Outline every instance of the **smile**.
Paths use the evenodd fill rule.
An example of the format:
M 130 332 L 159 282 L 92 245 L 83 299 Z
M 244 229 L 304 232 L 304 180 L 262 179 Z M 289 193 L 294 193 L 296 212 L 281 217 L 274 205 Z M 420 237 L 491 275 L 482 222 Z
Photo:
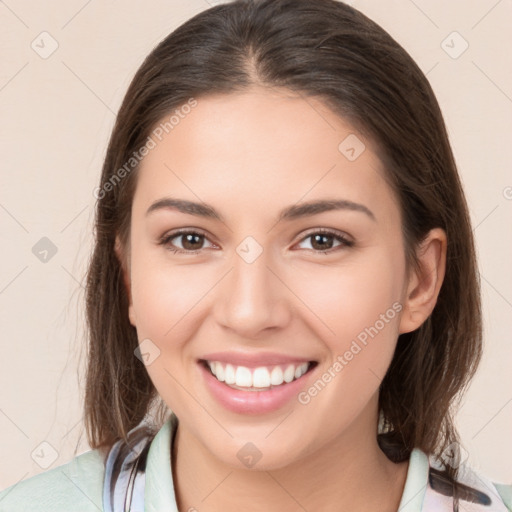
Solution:
M 217 353 L 198 360 L 198 366 L 203 382 L 211 397 L 222 407 L 235 413 L 256 415 L 270 413 L 297 402 L 297 396 L 315 376 L 318 362 L 314 361 L 272 354 L 260 354 L 256 356 L 243 355 L 231 353 Z
M 264 366 L 257 367 L 252 369 L 244 366 L 238 366 L 218 361 L 205 361 L 211 372 L 219 382 L 223 382 L 234 389 L 249 391 L 264 391 L 298 379 L 305 374 L 313 363 L 307 362 L 295 364 Z

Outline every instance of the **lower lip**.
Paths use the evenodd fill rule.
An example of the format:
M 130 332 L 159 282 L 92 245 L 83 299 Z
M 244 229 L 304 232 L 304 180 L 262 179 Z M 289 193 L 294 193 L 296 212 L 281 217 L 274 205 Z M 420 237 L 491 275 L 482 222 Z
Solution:
M 292 399 L 297 396 L 303 387 L 307 378 L 312 373 L 311 369 L 299 378 L 292 381 L 265 391 L 244 391 L 232 388 L 223 382 L 221 382 L 206 368 L 204 364 L 199 363 L 206 385 L 216 400 L 227 409 L 236 413 L 249 414 L 261 414 L 274 411 L 282 407 Z

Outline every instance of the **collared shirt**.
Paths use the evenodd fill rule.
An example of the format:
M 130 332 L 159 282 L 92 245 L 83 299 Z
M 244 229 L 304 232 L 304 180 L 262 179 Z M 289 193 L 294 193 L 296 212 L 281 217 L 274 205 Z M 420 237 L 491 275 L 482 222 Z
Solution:
M 13 485 L 0 493 L 0 512 L 62 512 L 124 512 L 128 509 L 132 512 L 178 512 L 173 482 L 171 463 L 171 448 L 178 422 L 173 413 L 155 435 L 149 434 L 140 426 L 130 431 L 128 448 L 123 442 L 116 443 L 110 451 L 106 460 L 94 449 L 76 457 L 68 463 Z M 399 512 L 449 512 L 453 510 L 451 496 L 428 456 L 419 449 L 415 449 L 411 452 L 405 485 L 399 507 Z M 459 480 L 467 487 L 461 499 L 460 512 L 512 512 L 512 486 L 496 484 L 484 476 L 462 465 Z

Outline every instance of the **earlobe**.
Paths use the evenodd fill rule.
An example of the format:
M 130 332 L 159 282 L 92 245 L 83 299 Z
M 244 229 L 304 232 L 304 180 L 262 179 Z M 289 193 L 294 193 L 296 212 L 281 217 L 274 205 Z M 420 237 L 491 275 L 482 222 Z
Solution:
M 128 307 L 128 311 L 130 323 L 134 326 L 136 326 L 131 290 L 131 281 L 130 277 L 129 264 L 124 252 L 122 244 L 118 234 L 115 240 L 115 244 L 114 249 L 116 256 L 120 263 L 123 276 L 123 283 L 124 283 L 129 305 Z
M 447 239 L 445 231 L 439 227 L 431 230 L 416 252 L 419 260 L 419 271 L 412 274 L 409 281 L 403 302 L 404 306 L 399 329 L 400 334 L 413 331 L 422 325 L 432 312 L 436 304 L 441 287 L 444 280 L 446 265 Z

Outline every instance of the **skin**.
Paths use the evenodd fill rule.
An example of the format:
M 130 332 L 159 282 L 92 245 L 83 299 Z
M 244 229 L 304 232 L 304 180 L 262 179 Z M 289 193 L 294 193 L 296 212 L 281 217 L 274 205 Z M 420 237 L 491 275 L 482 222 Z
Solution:
M 198 105 L 143 159 L 133 202 L 129 248 L 116 245 L 130 299 L 129 316 L 141 342 L 148 337 L 161 353 L 147 368 L 156 389 L 180 421 L 173 449 L 173 471 L 176 496 L 180 510 L 253 510 L 284 511 L 397 510 L 409 463 L 393 464 L 377 445 L 378 387 L 392 359 L 398 335 L 419 328 L 434 308 L 445 272 L 446 236 L 442 229 L 432 230 L 418 251 L 422 270 L 407 276 L 399 204 L 384 178 L 384 169 L 373 144 L 317 100 L 303 98 L 285 90 L 254 88 L 246 93 L 198 98 Z M 403 309 L 306 405 L 294 399 L 275 412 L 250 416 L 229 411 L 216 402 L 201 380 L 197 359 L 208 352 L 230 350 L 252 353 L 267 351 L 299 356 L 319 362 L 304 384 L 306 391 L 366 327 L 372 326 L 397 301 Z M 359 211 L 337 210 L 277 223 L 278 212 L 293 204 L 323 199 L 349 199 L 372 210 L 375 220 Z M 223 216 L 224 222 L 167 209 L 145 214 L 152 203 L 167 196 L 210 204 Z M 346 247 L 334 237 L 327 237 L 331 253 L 324 254 L 313 243 L 314 227 L 339 231 L 355 244 Z M 349 134 L 355 134 L 367 147 L 355 161 L 349 161 L 337 148 Z M 190 247 L 183 236 L 172 239 L 165 248 L 158 239 L 178 228 L 196 228 L 206 235 Z M 247 236 L 252 236 L 264 250 L 250 265 L 235 250 Z M 256 465 L 248 469 L 236 455 L 247 442 L 253 443 L 263 455 Z M 182 248 L 197 247 L 196 255 L 173 253 L 167 247 Z

